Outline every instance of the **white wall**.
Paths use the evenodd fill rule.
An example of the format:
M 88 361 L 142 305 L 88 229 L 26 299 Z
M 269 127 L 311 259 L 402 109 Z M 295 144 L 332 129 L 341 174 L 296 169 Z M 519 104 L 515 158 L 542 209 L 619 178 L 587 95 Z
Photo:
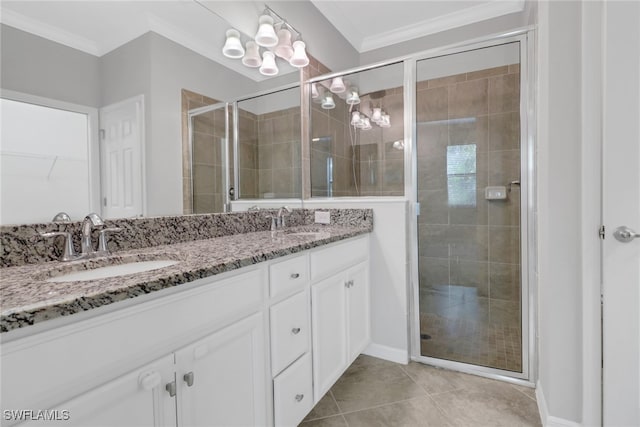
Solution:
M 539 53 L 538 64 L 539 82 L 537 167 L 538 171 L 538 239 L 539 335 L 539 387 L 552 421 L 582 422 L 582 370 L 583 366 L 582 315 L 582 261 L 581 160 L 583 145 L 581 130 L 581 66 L 581 2 L 541 2 L 539 6 Z

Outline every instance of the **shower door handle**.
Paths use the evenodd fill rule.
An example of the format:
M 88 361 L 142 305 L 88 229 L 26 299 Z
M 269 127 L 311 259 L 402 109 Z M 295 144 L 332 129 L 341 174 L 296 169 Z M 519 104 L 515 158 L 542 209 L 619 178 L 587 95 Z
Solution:
M 640 234 L 636 232 L 628 227 L 624 226 L 620 226 L 615 230 L 613 234 L 616 239 L 617 240 L 624 243 L 628 243 L 632 241 L 636 238 L 640 238 Z

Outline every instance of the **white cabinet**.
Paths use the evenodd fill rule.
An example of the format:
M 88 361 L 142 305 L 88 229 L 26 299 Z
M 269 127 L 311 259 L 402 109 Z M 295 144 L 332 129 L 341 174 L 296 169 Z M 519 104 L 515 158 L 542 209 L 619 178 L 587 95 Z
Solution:
M 175 400 L 165 390 L 165 385 L 173 381 L 174 377 L 174 359 L 172 354 L 122 376 L 67 402 L 59 404 L 49 415 L 62 421 L 53 421 L 49 424 L 81 427 L 122 425 L 124 419 L 128 425 L 158 427 L 165 426 L 175 426 L 176 418 L 176 411 Z M 42 426 L 48 424 L 40 420 L 35 420 L 20 425 L 29 426 Z
M 313 365 L 314 395 L 316 402 L 324 395 L 368 344 L 370 340 L 370 320 L 368 239 L 362 238 L 336 247 L 335 252 L 328 249 L 311 254 L 311 277 L 327 277 L 312 284 Z M 335 272 L 337 264 L 342 270 Z
M 178 426 L 258 426 L 267 424 L 266 407 L 266 377 L 264 329 L 262 314 L 256 314 L 179 350 L 175 353 L 178 408 Z
M 311 355 L 308 352 L 274 379 L 274 402 L 275 426 L 280 427 L 297 426 L 311 410 L 314 404 L 313 398 L 312 381 L 312 368 Z

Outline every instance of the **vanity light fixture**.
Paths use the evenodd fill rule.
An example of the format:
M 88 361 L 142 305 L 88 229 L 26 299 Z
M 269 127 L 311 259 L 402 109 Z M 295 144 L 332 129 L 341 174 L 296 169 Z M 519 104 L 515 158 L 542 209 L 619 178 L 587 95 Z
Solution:
M 252 68 L 256 68 L 262 66 L 262 59 L 259 52 L 259 47 L 255 41 L 248 41 L 246 44 L 246 52 L 242 60 L 243 65 Z
M 226 57 L 234 59 L 242 58 L 245 53 L 245 51 L 240 40 L 240 34 L 237 30 L 233 29 L 229 29 L 226 33 L 226 40 L 223 49 L 223 53 Z
M 222 53 L 227 57 L 234 59 L 242 58 L 243 65 L 253 68 L 260 67 L 260 71 L 263 75 L 272 76 L 278 74 L 279 70 L 276 61 L 276 56 L 287 61 L 292 66 L 298 68 L 306 67 L 309 63 L 309 58 L 306 52 L 306 45 L 301 39 L 301 33 L 288 23 L 281 17 L 267 6 L 258 21 L 258 30 L 253 40 L 247 41 L 245 50 L 242 45 L 240 32 L 235 29 L 229 29 L 226 33 L 226 38 Z M 261 55 L 260 48 L 266 48 Z M 270 55 L 265 55 L 268 51 Z
M 260 73 L 267 76 L 272 76 L 278 74 L 279 70 L 275 62 L 275 54 L 270 51 L 265 51 L 263 54 L 263 59 L 262 64 L 259 69 Z
M 358 89 L 355 87 L 350 87 L 348 91 L 349 93 L 345 101 L 348 105 L 356 105 L 360 103 L 360 97 L 359 99 Z

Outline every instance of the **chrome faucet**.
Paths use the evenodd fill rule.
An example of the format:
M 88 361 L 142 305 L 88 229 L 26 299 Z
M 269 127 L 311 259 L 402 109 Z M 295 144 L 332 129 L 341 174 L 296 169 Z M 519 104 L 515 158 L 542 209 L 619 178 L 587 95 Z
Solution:
M 105 224 L 98 214 L 94 213 L 90 213 L 83 219 L 81 230 L 82 234 L 81 241 L 81 253 L 83 257 L 87 257 L 90 254 L 94 252 L 93 246 L 91 238 L 91 232 L 93 227 L 102 226 Z
M 289 207 L 285 206 L 282 206 L 278 211 L 276 219 L 276 228 L 284 228 L 286 224 L 285 223 L 285 211 L 287 214 L 287 216 L 292 213 L 292 211 Z

